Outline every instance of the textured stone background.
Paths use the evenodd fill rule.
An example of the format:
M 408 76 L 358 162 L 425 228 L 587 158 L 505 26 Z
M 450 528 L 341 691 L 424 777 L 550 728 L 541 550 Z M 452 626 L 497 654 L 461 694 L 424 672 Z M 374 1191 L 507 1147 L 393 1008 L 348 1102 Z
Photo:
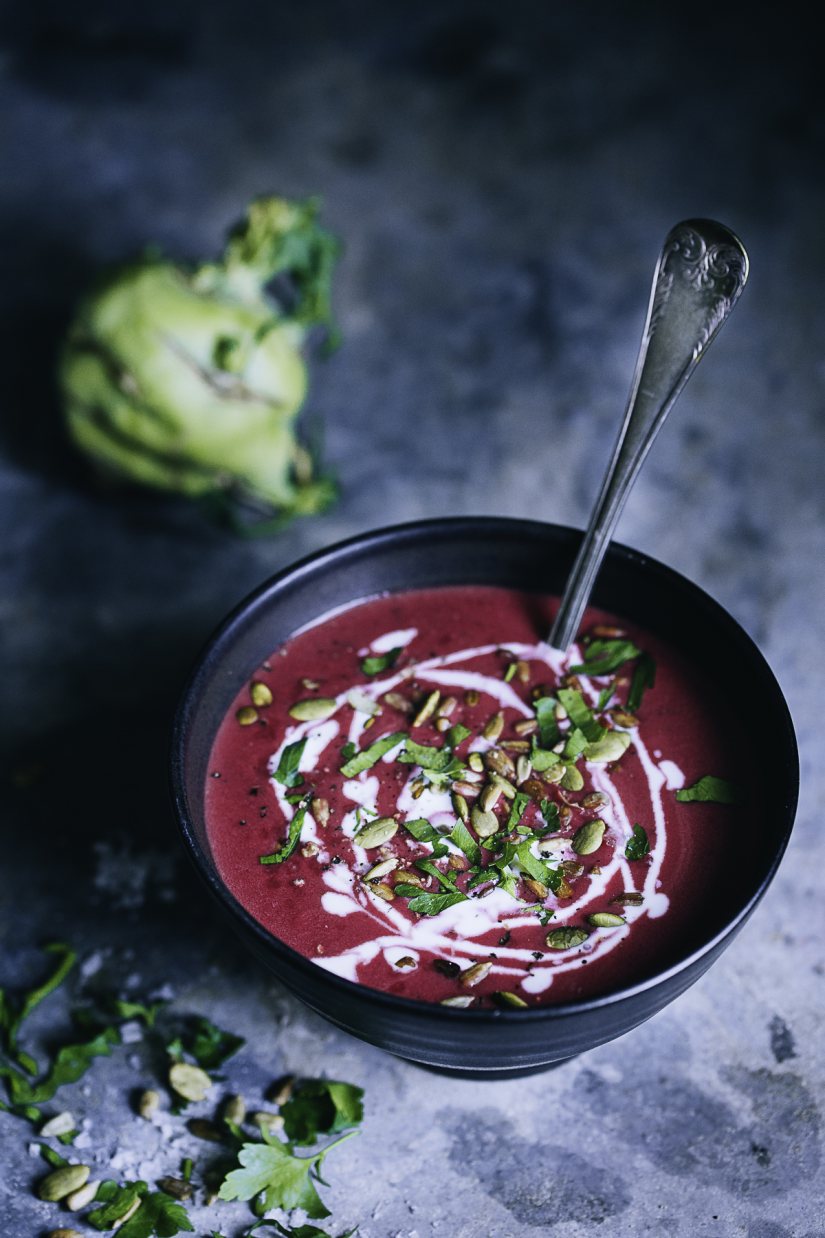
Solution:
M 178 1012 L 201 1011 L 249 1038 L 230 1075 L 251 1096 L 282 1071 L 329 1072 L 367 1087 L 368 1122 L 328 1165 L 334 1234 L 357 1222 L 363 1237 L 666 1235 L 814 1238 L 825 1233 L 823 994 L 822 542 L 825 487 L 824 121 L 817 39 L 789 21 L 721 8 L 669 18 L 664 7 L 635 4 L 352 3 L 84 4 L 8 2 L 0 15 L 0 124 L 3 134 L 0 465 L 4 835 L 0 931 L 5 982 L 38 975 L 40 940 L 63 936 L 81 949 L 88 981 L 143 995 L 170 985 Z M 449 513 L 511 514 L 583 525 L 625 399 L 657 251 L 669 226 L 690 215 L 718 217 L 741 233 L 753 261 L 749 289 L 658 440 L 622 519 L 619 539 L 671 564 L 715 595 L 759 642 L 786 692 L 799 733 L 804 773 L 798 826 L 778 877 L 753 919 L 717 966 L 676 1004 L 627 1037 L 546 1075 L 498 1084 L 442 1080 L 343 1036 L 304 1010 L 229 940 L 179 855 L 164 786 L 169 712 L 195 652 L 227 608 L 275 569 L 313 549 L 379 524 Z M 324 219 L 347 243 L 335 294 L 345 345 L 315 370 L 307 413 L 321 420 L 343 495 L 337 507 L 268 541 L 238 541 L 175 500 L 100 491 L 63 440 L 52 385 L 53 351 L 72 304 L 102 264 L 128 257 L 152 240 L 180 257 L 210 254 L 251 195 L 324 195 Z M 159 1174 L 189 1146 L 133 1117 L 127 1098 L 154 1077 L 151 1047 L 140 1043 L 99 1064 L 68 1096 L 97 1169 Z M 2 1117 L 1 1230 L 25 1238 L 60 1222 L 30 1194 L 41 1164 L 28 1156 L 25 1124 Z M 196 1212 L 200 1232 L 241 1232 L 244 1208 Z M 57 998 L 36 1017 L 43 1043 L 63 1033 L 67 997 Z

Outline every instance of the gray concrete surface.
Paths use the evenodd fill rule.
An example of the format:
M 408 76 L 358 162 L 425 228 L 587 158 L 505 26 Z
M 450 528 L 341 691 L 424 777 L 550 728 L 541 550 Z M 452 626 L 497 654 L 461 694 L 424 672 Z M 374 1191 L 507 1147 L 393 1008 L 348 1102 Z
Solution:
M 3 131 L 0 468 L 4 833 L 0 932 L 3 982 L 12 987 L 40 974 L 39 942 L 64 937 L 79 948 L 86 972 L 32 1020 L 36 1044 L 63 1036 L 70 997 L 101 983 L 131 994 L 172 993 L 174 1012 L 201 1012 L 248 1038 L 226 1073 L 251 1099 L 284 1071 L 331 1074 L 366 1087 L 364 1131 L 329 1159 L 330 1233 L 358 1224 L 362 1238 L 689 1235 L 693 1238 L 814 1238 L 825 1233 L 821 1114 L 825 1103 L 822 698 L 825 369 L 823 106 L 815 38 L 777 11 L 769 20 L 724 9 L 673 15 L 643 4 L 304 4 L 26 5 L 5 5 L 0 42 L 0 114 Z M 630 1035 L 546 1075 L 494 1084 L 444 1080 L 345 1037 L 302 1008 L 228 938 L 178 852 L 164 787 L 167 719 L 192 658 L 224 611 L 274 569 L 317 547 L 380 524 L 446 513 L 510 514 L 582 525 L 624 403 L 658 246 L 672 222 L 698 214 L 719 218 L 739 231 L 750 251 L 753 275 L 741 302 L 659 439 L 621 521 L 620 539 L 672 565 L 715 595 L 759 642 L 785 690 L 799 734 L 803 774 L 799 816 L 790 848 L 766 900 L 722 960 L 676 1004 Z M 335 292 L 344 345 L 315 369 L 307 412 L 323 423 L 342 498 L 330 512 L 263 541 L 240 541 L 176 500 L 99 490 L 62 439 L 52 383 L 54 349 L 72 304 L 102 263 L 126 258 L 151 239 L 180 257 L 213 253 L 249 197 L 266 192 L 323 195 L 325 221 L 346 241 Z M 133 1116 L 132 1095 L 156 1077 L 158 1056 L 146 1039 L 119 1050 L 60 1098 L 85 1124 L 78 1153 L 94 1158 L 95 1173 L 159 1175 L 195 1145 L 167 1113 L 152 1127 Z M 0 1230 L 24 1238 L 67 1221 L 31 1193 L 41 1171 L 26 1123 L 1 1114 Z M 249 1222 L 244 1205 L 196 1208 L 197 1233 L 240 1234 Z

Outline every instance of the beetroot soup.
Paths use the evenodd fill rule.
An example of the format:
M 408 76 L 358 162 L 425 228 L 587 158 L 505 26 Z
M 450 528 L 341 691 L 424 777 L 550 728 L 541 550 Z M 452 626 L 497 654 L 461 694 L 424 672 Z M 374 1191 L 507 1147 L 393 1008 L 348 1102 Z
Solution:
M 591 996 L 626 986 L 675 960 L 718 897 L 747 829 L 759 829 L 758 797 L 723 687 L 640 627 L 592 607 L 586 614 L 579 643 L 563 654 L 542 642 L 559 600 L 492 587 L 450 586 L 377 597 L 327 615 L 274 651 L 237 696 L 214 741 L 206 790 L 207 833 L 217 867 L 231 893 L 272 935 L 335 975 L 405 997 L 450 1005 L 519 1007 Z

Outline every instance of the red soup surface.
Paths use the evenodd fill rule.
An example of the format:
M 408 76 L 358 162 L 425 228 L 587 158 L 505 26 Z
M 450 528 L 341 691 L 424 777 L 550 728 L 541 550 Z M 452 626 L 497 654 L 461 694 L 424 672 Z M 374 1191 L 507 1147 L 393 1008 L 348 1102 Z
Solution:
M 559 599 L 489 587 L 461 585 L 375 597 L 324 617 L 277 648 L 239 693 L 215 737 L 206 789 L 207 835 L 221 879 L 264 929 L 313 962 L 348 980 L 413 999 L 459 1006 L 529 1006 L 595 996 L 646 978 L 697 940 L 735 868 L 744 812 L 731 801 L 754 797 L 734 719 L 719 685 L 648 632 L 603 611 L 588 609 L 579 642 L 563 655 L 543 642 Z M 747 807 L 748 830 L 758 829 L 758 809 Z

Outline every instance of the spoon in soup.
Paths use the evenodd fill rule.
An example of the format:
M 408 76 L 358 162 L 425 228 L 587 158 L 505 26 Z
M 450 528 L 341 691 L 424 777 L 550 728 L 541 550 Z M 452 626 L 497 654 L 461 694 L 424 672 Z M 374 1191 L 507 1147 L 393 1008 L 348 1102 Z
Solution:
M 547 641 L 557 649 L 566 650 L 574 640 L 602 562 L 628 494 L 657 433 L 701 357 L 738 300 L 748 276 L 749 260 L 743 245 L 731 231 L 716 221 L 697 219 L 678 223 L 667 235 L 655 269 L 648 311 L 623 423 L 585 534 L 565 587 L 560 606 Z

